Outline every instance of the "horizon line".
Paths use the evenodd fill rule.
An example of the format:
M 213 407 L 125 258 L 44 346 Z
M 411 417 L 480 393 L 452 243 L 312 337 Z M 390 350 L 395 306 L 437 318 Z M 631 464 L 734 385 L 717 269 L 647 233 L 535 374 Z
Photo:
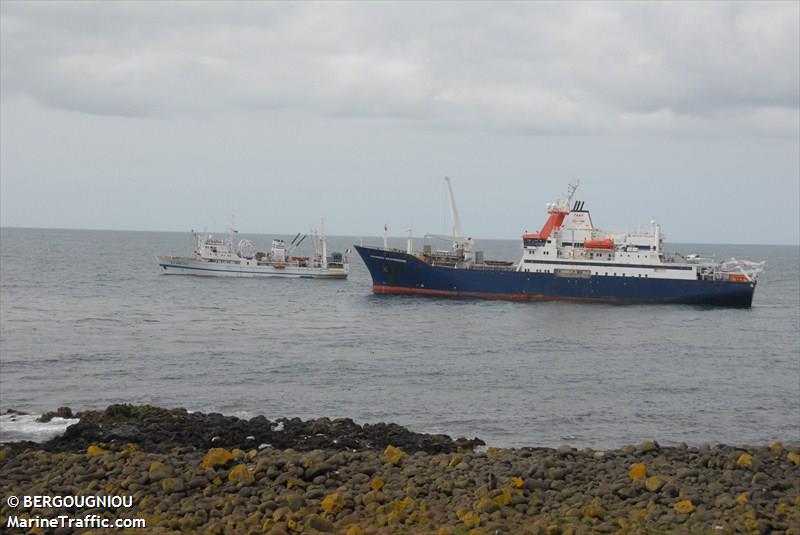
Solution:
M 0 230 L 8 229 L 29 230 L 83 231 L 112 232 L 125 232 L 178 233 L 191 232 L 191 230 L 159 230 L 125 229 L 89 228 L 61 227 L 40 227 L 18 226 L 0 225 Z M 800 247 L 800 243 L 748 243 L 726 242 L 693 242 L 675 241 L 666 243 L 672 243 L 694 245 L 752 245 Z M 339 234 L 328 234 L 327 237 L 357 237 L 382 238 L 382 236 L 377 234 L 373 235 Z M 269 233 L 257 232 L 238 232 L 242 234 L 269 235 L 291 235 L 295 232 L 273 232 Z M 510 241 L 518 239 L 505 237 L 500 238 L 496 237 L 473 238 L 479 240 Z M 388 236 L 388 239 L 406 239 L 408 236 Z M 423 236 L 412 236 L 412 239 L 427 239 Z

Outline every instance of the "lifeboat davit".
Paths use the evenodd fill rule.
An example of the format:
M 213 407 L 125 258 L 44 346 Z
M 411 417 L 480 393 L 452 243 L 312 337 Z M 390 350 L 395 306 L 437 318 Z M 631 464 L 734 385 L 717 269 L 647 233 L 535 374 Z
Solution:
M 604 239 L 600 240 L 586 240 L 584 243 L 584 247 L 588 249 L 599 249 L 610 250 L 614 248 L 614 241 L 611 239 Z

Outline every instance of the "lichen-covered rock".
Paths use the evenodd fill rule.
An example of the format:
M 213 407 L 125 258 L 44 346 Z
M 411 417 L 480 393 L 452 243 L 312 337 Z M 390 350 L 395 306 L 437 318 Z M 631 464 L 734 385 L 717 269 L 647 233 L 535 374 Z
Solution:
M 647 468 L 645 463 L 636 463 L 631 466 L 629 472 L 629 476 L 631 480 L 635 481 L 647 477 Z
M 335 513 L 341 511 L 345 504 L 345 500 L 344 495 L 340 492 L 336 492 L 326 496 L 322 501 L 321 506 L 324 511 L 330 513 Z
M 583 513 L 586 518 L 595 519 L 602 519 L 605 515 L 606 512 L 601 503 L 599 499 L 595 499 L 589 504 L 584 508 Z
M 692 513 L 695 509 L 693 502 L 690 500 L 682 500 L 675 503 L 673 507 L 675 512 L 681 514 L 688 514 Z
M 109 453 L 108 451 L 96 445 L 90 445 L 85 452 L 88 457 L 98 457 L 103 456 Z
M 475 503 L 473 507 L 477 512 L 482 513 L 492 513 L 500 509 L 500 506 L 494 501 L 485 497 L 480 499 Z
M 234 457 L 231 452 L 223 448 L 212 448 L 207 453 L 203 459 L 201 465 L 203 469 L 208 469 L 226 465 L 234 459 Z
M 377 491 L 381 490 L 385 486 L 385 482 L 383 478 L 379 477 L 376 477 L 371 480 L 370 485 L 372 489 Z
M 645 487 L 648 491 L 653 492 L 657 492 L 663 487 L 665 482 L 658 476 L 654 475 L 655 476 L 648 477 L 645 481 Z
M 390 463 L 394 465 L 399 465 L 402 460 L 407 454 L 401 449 L 391 445 L 388 445 L 385 449 L 383 453 L 383 457 L 385 462 Z
M 463 522 L 465 528 L 469 529 L 473 528 L 477 528 L 481 523 L 481 519 L 477 512 L 469 511 L 464 513 L 461 517 L 461 521 Z
M 736 459 L 736 465 L 742 468 L 748 468 L 752 467 L 753 459 L 751 455 L 747 453 L 743 453 Z
M 254 476 L 248 467 L 244 464 L 238 464 L 231 469 L 228 475 L 228 478 L 230 481 L 246 485 L 252 484 L 254 480 Z

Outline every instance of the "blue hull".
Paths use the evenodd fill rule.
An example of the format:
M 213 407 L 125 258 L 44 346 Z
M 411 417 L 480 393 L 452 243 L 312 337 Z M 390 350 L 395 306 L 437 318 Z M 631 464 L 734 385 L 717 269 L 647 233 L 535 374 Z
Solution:
M 378 248 L 355 246 L 372 276 L 374 293 L 410 294 L 446 297 L 467 297 L 527 301 L 558 300 L 621 303 L 672 303 L 750 308 L 756 284 L 744 282 L 594 276 L 584 278 L 556 276 L 552 274 L 494 270 L 473 270 L 431 266 L 414 256 L 401 251 L 388 251 Z

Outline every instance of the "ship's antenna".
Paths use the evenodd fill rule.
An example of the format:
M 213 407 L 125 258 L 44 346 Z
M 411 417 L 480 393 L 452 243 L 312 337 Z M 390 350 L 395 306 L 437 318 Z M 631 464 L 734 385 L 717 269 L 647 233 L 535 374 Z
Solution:
M 386 224 L 384 225 L 383 240 L 383 245 L 384 249 L 388 249 L 388 225 Z

